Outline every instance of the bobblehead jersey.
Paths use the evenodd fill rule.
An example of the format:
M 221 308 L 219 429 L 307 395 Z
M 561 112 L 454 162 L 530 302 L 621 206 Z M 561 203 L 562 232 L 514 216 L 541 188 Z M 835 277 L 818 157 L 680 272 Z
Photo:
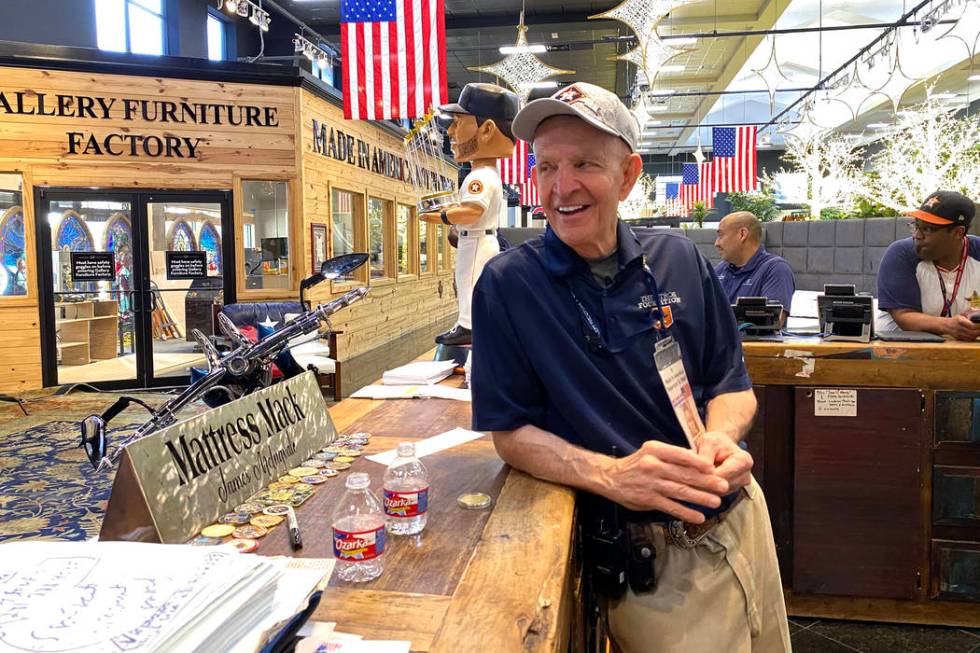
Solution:
M 465 178 L 461 190 L 460 202 L 478 204 L 485 210 L 477 222 L 466 226 L 461 225 L 455 273 L 458 298 L 458 324 L 467 329 L 472 329 L 471 306 L 473 289 L 487 261 L 501 251 L 494 231 L 506 218 L 506 207 L 503 201 L 502 182 L 496 166 L 482 166 L 473 169 Z

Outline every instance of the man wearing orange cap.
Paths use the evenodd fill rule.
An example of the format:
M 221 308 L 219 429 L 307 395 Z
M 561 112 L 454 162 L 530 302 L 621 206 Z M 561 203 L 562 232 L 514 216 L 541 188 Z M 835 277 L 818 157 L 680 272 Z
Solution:
M 963 341 L 973 341 L 980 338 L 980 323 L 971 321 L 971 316 L 980 315 L 980 238 L 966 234 L 975 215 L 975 205 L 969 198 L 957 192 L 937 191 L 928 196 L 919 209 L 907 214 L 916 220 L 908 225 L 913 237 L 891 243 L 882 259 L 878 275 L 879 314 L 876 329 L 881 330 L 900 329 L 910 331 L 925 331 Z

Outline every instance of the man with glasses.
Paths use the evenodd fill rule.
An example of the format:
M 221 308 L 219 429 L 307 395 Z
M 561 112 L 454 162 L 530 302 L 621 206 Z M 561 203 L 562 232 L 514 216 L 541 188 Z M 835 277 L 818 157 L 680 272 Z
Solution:
M 637 121 L 615 94 L 591 84 L 575 83 L 550 97 L 531 102 L 514 118 L 514 134 L 532 144 L 537 161 L 532 173 L 549 226 L 544 236 L 505 251 L 488 262 L 473 294 L 473 428 L 493 432 L 494 447 L 508 464 L 540 478 L 580 490 L 579 518 L 591 588 L 605 597 L 609 628 L 620 652 L 790 651 L 790 641 L 779 573 L 765 499 L 751 475 L 752 457 L 737 444 L 750 429 L 756 405 L 729 302 L 711 268 L 688 238 L 667 232 L 634 231 L 618 218 L 619 203 L 627 198 L 642 169 Z
M 908 214 L 916 219 L 909 227 L 913 237 L 896 241 L 889 246 L 881 262 L 878 274 L 879 315 L 876 329 L 883 330 L 925 331 L 963 341 L 973 341 L 980 338 L 980 324 L 969 318 L 980 313 L 980 238 L 967 234 L 975 214 L 975 205 L 969 198 L 957 192 L 938 191 L 928 196 L 919 209 Z

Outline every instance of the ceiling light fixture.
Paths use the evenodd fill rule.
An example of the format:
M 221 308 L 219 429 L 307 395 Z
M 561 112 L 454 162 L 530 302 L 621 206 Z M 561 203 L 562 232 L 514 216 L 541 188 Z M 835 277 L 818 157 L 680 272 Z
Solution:
M 528 53 L 537 54 L 548 52 L 545 45 L 537 44 L 529 44 L 527 45 L 512 45 L 499 47 L 499 52 L 504 55 Z
M 293 37 L 294 53 L 301 53 L 308 59 L 322 69 L 333 65 L 333 53 L 328 51 L 314 43 L 297 32 Z

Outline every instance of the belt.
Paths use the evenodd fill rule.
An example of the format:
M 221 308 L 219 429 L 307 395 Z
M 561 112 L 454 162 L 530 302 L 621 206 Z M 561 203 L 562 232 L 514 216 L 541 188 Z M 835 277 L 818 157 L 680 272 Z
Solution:
M 684 549 L 692 549 L 699 545 L 712 529 L 723 521 L 725 517 L 747 494 L 743 488 L 729 506 L 726 511 L 707 519 L 702 524 L 690 524 L 677 520 L 655 525 L 663 529 L 666 543 Z
M 460 230 L 458 234 L 462 237 L 472 236 L 495 235 L 495 229 L 487 229 L 485 230 Z

